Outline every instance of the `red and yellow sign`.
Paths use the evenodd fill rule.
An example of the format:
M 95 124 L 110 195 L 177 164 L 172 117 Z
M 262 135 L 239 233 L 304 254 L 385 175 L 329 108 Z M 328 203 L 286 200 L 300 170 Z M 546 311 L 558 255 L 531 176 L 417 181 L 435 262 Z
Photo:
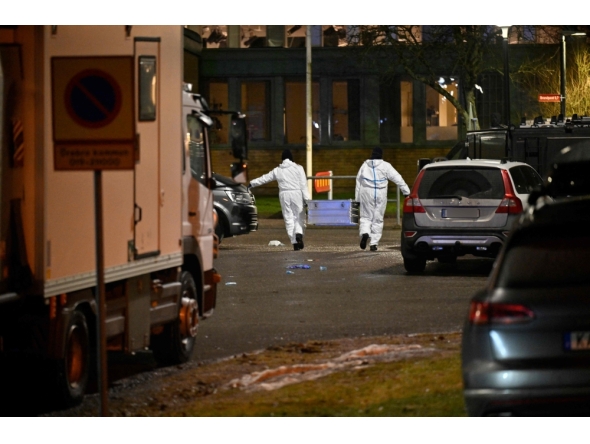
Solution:
M 135 136 L 133 57 L 53 57 L 52 62 L 54 164 L 55 170 L 91 170 L 114 169 L 133 169 L 135 164 L 135 154 L 134 150 Z
M 561 102 L 561 95 L 559 94 L 539 94 L 538 99 L 539 102 L 544 103 L 557 103 Z

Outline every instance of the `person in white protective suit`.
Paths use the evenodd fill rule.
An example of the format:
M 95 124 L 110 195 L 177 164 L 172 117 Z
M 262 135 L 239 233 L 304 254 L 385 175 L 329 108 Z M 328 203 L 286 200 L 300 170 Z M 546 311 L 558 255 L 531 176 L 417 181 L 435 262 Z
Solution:
M 370 250 L 375 252 L 382 234 L 387 200 L 388 182 L 392 181 L 399 187 L 404 196 L 410 195 L 410 190 L 400 174 L 395 170 L 391 164 L 383 160 L 383 155 L 381 147 L 375 147 L 370 158 L 363 163 L 356 177 L 355 200 L 360 203 L 360 213 L 359 234 L 361 238 L 359 247 L 364 250 L 370 238 Z
M 308 192 L 306 175 L 303 167 L 293 162 L 293 157 L 290 150 L 285 149 L 282 154 L 282 163 L 267 174 L 250 181 L 249 188 L 263 185 L 275 180 L 278 182 L 280 203 L 287 233 L 295 251 L 302 250 L 304 246 L 303 238 L 306 218 L 305 208 L 306 202 L 311 199 Z

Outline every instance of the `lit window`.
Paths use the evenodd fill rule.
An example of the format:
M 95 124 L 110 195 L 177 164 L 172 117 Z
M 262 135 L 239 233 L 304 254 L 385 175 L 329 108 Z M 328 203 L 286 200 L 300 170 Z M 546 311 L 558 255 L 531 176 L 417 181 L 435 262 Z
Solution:
M 386 81 L 380 84 L 379 95 L 379 103 L 380 113 L 379 118 L 380 138 L 380 142 L 385 143 L 413 143 L 413 82 L 410 80 L 400 80 L 398 89 L 396 84 Z
M 347 38 L 347 31 L 345 25 L 322 25 L 323 43 L 323 47 L 339 47 L 348 45 Z
M 228 34 L 227 29 L 227 25 L 203 25 L 203 32 L 202 36 L 205 48 L 224 48 L 228 46 L 227 44 Z
M 458 135 L 457 128 L 457 113 L 456 109 L 446 97 L 440 94 L 431 87 L 426 86 L 426 120 L 427 140 L 452 140 L 457 139 Z M 453 96 L 457 98 L 458 90 L 458 84 L 456 80 L 440 77 L 439 84 Z
M 266 43 L 266 25 L 240 25 L 240 48 L 252 48 L 263 47 L 267 46 Z
M 285 84 L 285 125 L 286 143 L 293 144 L 297 144 L 306 143 L 307 132 L 306 127 L 306 85 L 304 82 L 288 81 Z M 313 143 L 319 143 L 320 139 L 320 128 L 321 126 L 319 108 L 319 82 L 313 82 L 312 87 L 312 131 Z
M 413 143 L 413 83 L 410 81 L 400 81 L 401 97 L 401 114 L 400 137 L 400 142 L 405 143 Z
M 241 111 L 246 114 L 246 122 L 248 131 L 249 141 L 253 142 L 270 140 L 270 129 L 269 118 L 270 114 L 269 99 L 269 82 L 243 82 L 241 88 Z
M 356 80 L 334 81 L 332 85 L 332 104 L 331 127 L 332 141 L 339 141 L 360 140 L 360 83 L 357 79 Z

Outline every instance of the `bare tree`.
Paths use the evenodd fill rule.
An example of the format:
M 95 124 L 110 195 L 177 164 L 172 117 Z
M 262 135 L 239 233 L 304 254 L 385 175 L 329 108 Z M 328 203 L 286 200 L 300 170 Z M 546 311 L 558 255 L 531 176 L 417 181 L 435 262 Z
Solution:
M 469 129 L 478 129 L 475 88 L 480 74 L 502 60 L 497 54 L 501 48 L 499 39 L 500 31 L 496 26 L 475 25 L 447 26 L 383 25 L 361 26 L 353 26 L 349 36 L 351 45 L 359 45 L 365 48 L 366 60 L 378 60 L 380 73 L 386 77 L 399 74 L 399 64 L 409 76 L 429 86 L 447 99 L 463 117 L 463 124 Z M 463 100 L 451 94 L 438 82 L 443 71 L 445 75 L 456 76 L 460 79 Z
M 523 116 L 533 117 L 539 114 L 543 116 L 552 116 L 560 113 L 560 103 L 537 103 L 537 94 L 550 93 L 558 93 L 560 89 L 560 56 L 559 47 L 552 52 L 528 57 L 524 59 L 512 74 L 513 81 L 529 94 L 529 101 L 522 111 Z M 567 44 L 566 91 L 566 115 L 570 116 L 574 114 L 590 116 L 590 49 L 585 38 L 572 37 Z

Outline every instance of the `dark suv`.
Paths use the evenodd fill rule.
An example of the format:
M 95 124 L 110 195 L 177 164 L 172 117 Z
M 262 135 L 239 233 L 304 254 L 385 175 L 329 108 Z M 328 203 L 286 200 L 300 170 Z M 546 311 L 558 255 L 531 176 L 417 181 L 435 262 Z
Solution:
M 419 173 L 412 188 L 411 194 L 404 201 L 401 237 L 401 248 L 405 268 L 410 273 L 423 272 L 427 260 L 451 263 L 458 257 L 468 254 L 485 257 L 496 257 L 507 237 L 512 226 L 526 207 L 529 193 L 542 185 L 542 179 L 532 167 L 525 163 L 495 160 L 473 160 L 467 159 L 429 163 Z
M 529 196 L 530 207 L 513 229 L 496 262 L 486 286 L 472 298 L 468 315 L 463 329 L 461 355 L 465 403 L 468 415 L 577 416 L 590 414 L 590 269 L 590 180 L 587 175 L 590 164 L 590 142 L 586 141 L 562 150 L 552 161 L 543 186 Z
M 258 217 L 256 204 L 254 195 L 243 185 L 227 177 L 214 173 L 212 174 L 217 187 L 213 190 L 214 202 L 214 207 L 218 216 L 218 221 L 216 227 L 216 233 L 221 243 L 223 238 L 249 233 L 258 229 Z

